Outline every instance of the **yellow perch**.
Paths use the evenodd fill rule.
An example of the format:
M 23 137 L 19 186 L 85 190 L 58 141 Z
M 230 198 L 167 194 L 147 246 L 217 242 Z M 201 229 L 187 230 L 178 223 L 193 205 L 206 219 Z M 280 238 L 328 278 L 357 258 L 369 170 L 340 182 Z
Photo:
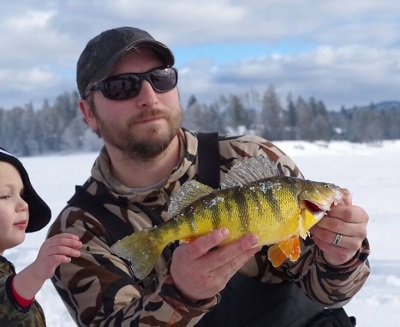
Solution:
M 223 227 L 229 229 L 230 235 L 223 243 L 234 241 L 247 234 L 254 233 L 259 237 L 259 245 L 272 245 L 268 250 L 268 258 L 276 268 L 287 258 L 295 262 L 300 256 L 300 237 L 304 238 L 309 234 L 308 230 L 323 217 L 333 204 L 344 203 L 350 196 L 348 191 L 333 184 L 311 181 L 281 175 L 275 164 L 264 155 L 246 159 L 233 167 L 225 176 L 221 189 L 215 190 L 194 180 L 185 183 L 171 200 L 169 211 L 170 219 L 164 224 L 136 232 L 115 243 L 112 247 L 115 254 L 131 262 L 136 278 L 143 279 L 150 273 L 163 250 L 169 243 L 177 240 L 188 241 Z

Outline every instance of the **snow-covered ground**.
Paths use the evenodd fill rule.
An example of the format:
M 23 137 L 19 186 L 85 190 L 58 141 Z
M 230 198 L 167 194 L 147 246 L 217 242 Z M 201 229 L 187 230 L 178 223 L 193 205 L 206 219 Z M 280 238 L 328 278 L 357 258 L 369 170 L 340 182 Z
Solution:
M 400 186 L 400 141 L 386 141 L 380 144 L 367 145 L 344 142 L 325 143 L 321 142 L 313 143 L 289 141 L 291 142 L 277 142 L 278 146 L 295 160 L 307 179 L 329 182 L 348 188 L 353 193 L 353 203 L 366 209 L 370 217 L 368 236 L 372 251 L 370 256 L 371 274 L 364 287 L 346 307 L 348 313 L 357 317 L 358 325 L 362 327 L 376 326 L 393 327 L 399 325 L 400 313 L 400 255 L 396 241 L 400 233 L 400 210 L 399 206 Z M 25 165 L 37 190 L 51 207 L 55 217 L 72 194 L 75 184 L 81 184 L 86 180 L 96 155 L 95 153 L 59 156 L 46 156 L 21 159 Z M 49 280 L 36 297 L 43 307 L 47 318 L 48 326 L 55 327 L 68 327 L 74 324 Z M 45 236 L 46 230 L 27 235 L 26 241 L 15 249 L 6 251 L 5 256 L 15 263 L 17 270 L 21 269 L 35 258 L 39 247 Z

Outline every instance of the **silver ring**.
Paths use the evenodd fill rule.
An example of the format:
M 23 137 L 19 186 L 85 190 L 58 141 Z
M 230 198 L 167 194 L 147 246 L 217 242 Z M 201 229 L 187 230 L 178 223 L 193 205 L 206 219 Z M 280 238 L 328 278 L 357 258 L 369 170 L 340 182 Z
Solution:
M 333 242 L 332 243 L 333 246 L 337 246 L 340 242 L 343 236 L 342 234 L 338 233 L 337 233 Z

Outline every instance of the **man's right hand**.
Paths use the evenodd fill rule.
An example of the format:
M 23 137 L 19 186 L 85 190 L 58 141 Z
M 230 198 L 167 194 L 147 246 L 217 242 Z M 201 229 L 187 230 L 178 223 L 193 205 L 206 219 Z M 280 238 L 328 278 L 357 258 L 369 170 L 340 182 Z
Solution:
M 219 293 L 224 288 L 231 277 L 257 252 L 262 248 L 257 246 L 258 240 L 257 235 L 247 235 L 238 240 L 219 246 L 229 235 L 229 231 L 224 228 L 209 233 L 196 239 L 190 244 L 185 243 L 181 245 L 174 251 L 170 271 L 174 283 L 178 290 L 189 300 L 195 301 L 207 299 L 212 297 Z

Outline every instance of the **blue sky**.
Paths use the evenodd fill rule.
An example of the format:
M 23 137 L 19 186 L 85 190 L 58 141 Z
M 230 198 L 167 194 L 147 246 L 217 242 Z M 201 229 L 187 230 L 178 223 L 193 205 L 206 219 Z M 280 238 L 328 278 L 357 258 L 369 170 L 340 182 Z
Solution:
M 76 90 L 75 79 L 76 62 L 87 41 L 106 29 L 127 25 L 143 28 L 173 50 L 176 57 L 176 66 L 180 72 L 179 83 L 182 105 L 193 93 L 201 102 L 210 102 L 222 95 L 236 94 L 241 95 L 251 92 L 262 93 L 272 84 L 284 105 L 289 92 L 294 98 L 301 96 L 306 99 L 312 96 L 326 104 L 329 110 L 338 110 L 343 105 L 348 107 L 389 100 L 394 101 L 399 100 L 400 80 L 400 2 L 389 0 L 320 1 L 310 0 L 209 0 L 153 1 L 131 0 L 97 1 L 20 0 L 2 3 L 0 14 L 0 32 L 2 39 L 0 46 L 0 106 L 7 109 L 32 102 L 36 107 L 40 107 L 45 99 L 51 102 L 61 93 Z
M 204 58 L 210 58 L 214 63 L 221 64 L 232 63 L 245 60 L 249 58 L 254 58 L 277 53 L 288 55 L 292 55 L 298 53 L 313 50 L 317 45 L 302 40 L 287 38 L 276 41 L 269 44 L 261 42 L 248 43 L 244 42 L 217 43 L 209 44 L 206 43 L 188 46 L 178 46 L 173 49 L 175 55 L 178 63 L 182 65 L 188 64 L 192 61 L 198 60 Z

